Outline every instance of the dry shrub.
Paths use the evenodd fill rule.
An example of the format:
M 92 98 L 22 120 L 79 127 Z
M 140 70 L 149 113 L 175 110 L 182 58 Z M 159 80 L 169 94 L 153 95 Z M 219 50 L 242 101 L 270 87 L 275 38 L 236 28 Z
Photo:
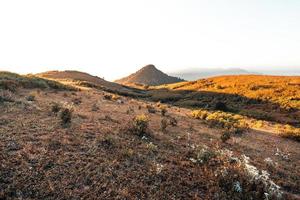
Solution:
M 67 127 L 68 126 L 71 124 L 72 116 L 74 110 L 72 106 L 68 105 L 67 105 L 63 107 L 62 108 L 60 114 L 60 118 L 63 126 Z
M 82 103 L 82 99 L 80 98 L 75 98 L 71 101 L 76 105 L 80 105 Z
M 59 103 L 55 102 L 53 102 L 51 107 L 51 111 L 54 113 L 58 113 L 61 109 L 62 107 Z
M 35 95 L 33 94 L 31 94 L 27 96 L 26 99 L 28 101 L 35 101 Z
M 147 131 L 149 123 L 149 118 L 147 116 L 143 115 L 139 115 L 135 117 L 133 121 L 133 126 L 135 134 L 140 135 L 138 136 L 142 136 L 147 133 Z
M 282 127 L 277 127 L 278 131 L 278 134 L 282 137 L 289 138 L 297 141 L 300 142 L 300 128 L 296 128 L 290 125 L 286 125 Z
M 147 105 L 146 108 L 147 109 L 149 113 L 156 113 L 156 112 L 155 108 L 151 105 Z
M 167 107 L 165 106 L 160 106 L 161 115 L 164 116 L 166 115 L 167 111 Z
M 176 119 L 177 118 L 172 117 L 169 117 L 169 124 L 174 127 L 176 127 L 178 123 Z
M 99 108 L 97 104 L 95 103 L 92 105 L 92 109 L 91 110 L 95 112 L 99 110 Z
M 223 111 L 228 111 L 227 105 L 223 102 L 218 102 L 215 104 L 215 108 L 213 109 Z
M 112 100 L 112 95 L 110 94 L 104 94 L 103 98 L 106 100 Z
M 241 133 L 247 130 L 248 126 L 242 116 L 223 112 L 219 111 L 214 112 L 210 112 L 206 110 L 200 109 L 201 110 L 196 110 L 192 111 L 191 116 L 196 119 L 199 119 L 204 120 L 208 123 L 210 127 L 215 127 L 219 128 L 228 129 L 226 130 L 234 129 L 236 133 Z
M 221 136 L 220 138 L 223 143 L 226 143 L 231 137 L 231 132 L 227 131 L 224 131 Z
M 166 119 L 162 119 L 161 122 L 161 130 L 162 132 L 166 132 L 166 129 L 168 125 L 168 121 Z
M 0 103 L 7 102 L 14 102 L 15 100 L 15 98 L 12 92 L 8 90 L 0 90 Z
M 121 131 L 123 131 L 127 133 L 136 135 L 140 137 L 147 136 L 151 135 L 150 134 L 149 127 L 149 119 L 146 115 L 142 114 L 143 115 L 137 115 L 137 116 L 133 118 L 134 119 L 127 124 L 127 125 L 122 128 L 121 127 Z

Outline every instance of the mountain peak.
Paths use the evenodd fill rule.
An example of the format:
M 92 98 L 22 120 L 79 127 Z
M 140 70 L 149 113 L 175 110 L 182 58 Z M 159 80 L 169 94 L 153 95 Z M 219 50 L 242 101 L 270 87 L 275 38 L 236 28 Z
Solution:
M 170 76 L 164 73 L 158 69 L 152 64 L 150 64 L 145 66 L 136 72 L 126 77 L 115 81 L 118 83 L 127 85 L 134 84 L 152 85 L 151 86 L 166 84 L 180 82 L 184 80 L 174 77 Z
M 158 70 L 153 64 L 149 64 L 147 65 L 140 69 L 143 70 Z

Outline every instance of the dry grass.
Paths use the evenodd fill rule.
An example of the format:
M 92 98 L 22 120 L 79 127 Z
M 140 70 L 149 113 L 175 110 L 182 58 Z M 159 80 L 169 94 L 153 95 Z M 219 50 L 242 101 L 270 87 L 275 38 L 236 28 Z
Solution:
M 290 200 L 299 198 L 300 171 L 299 154 L 300 148 L 299 143 L 269 134 L 251 130 L 241 136 L 242 142 L 238 143 L 234 134 L 223 145 L 219 139 L 223 129 L 213 127 L 209 128 L 190 116 L 191 110 L 169 106 L 167 115 L 163 116 L 158 112 L 145 115 L 148 111 L 145 105 L 150 103 L 123 97 L 124 103 L 104 100 L 105 92 L 95 89 L 79 91 L 75 93 L 48 89 L 36 94 L 36 101 L 30 102 L 25 101 L 24 97 L 37 89 L 25 89 L 19 88 L 13 95 L 19 102 L 7 102 L 0 106 L 0 138 L 0 199 L 266 199 L 266 194 L 269 199 L 286 199 Z M 80 104 L 76 105 L 72 113 L 70 126 L 66 127 L 61 126 L 62 120 L 60 115 L 75 97 L 83 100 Z M 234 116 L 228 116 L 227 113 L 209 110 L 206 117 L 199 117 L 205 119 L 221 119 L 234 124 L 239 123 Z M 161 125 L 162 118 L 168 120 L 167 132 L 163 133 Z M 94 104 L 100 105 L 100 110 L 91 110 Z M 130 108 L 136 108 L 141 107 L 133 112 L 125 113 Z M 250 160 L 242 154 L 251 157 Z

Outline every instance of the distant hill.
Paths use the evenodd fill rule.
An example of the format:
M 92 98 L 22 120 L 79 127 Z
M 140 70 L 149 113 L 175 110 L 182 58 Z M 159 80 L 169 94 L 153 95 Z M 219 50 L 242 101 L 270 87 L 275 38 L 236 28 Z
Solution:
M 75 82 L 76 84 L 77 85 L 91 87 L 100 88 L 107 91 L 111 91 L 117 93 L 130 96 L 138 96 L 142 95 L 140 91 L 133 88 L 128 87 L 121 85 L 117 83 L 107 81 L 97 76 L 94 76 L 84 72 L 67 70 L 65 71 L 50 71 L 37 74 L 35 75 L 42 78 L 43 78 L 62 81 L 62 82 L 67 81 Z
M 104 86 L 108 86 L 110 87 L 112 86 L 116 86 L 116 84 L 111 82 L 106 81 L 103 79 L 99 77 L 88 74 L 88 73 L 77 71 L 65 70 L 67 71 L 50 71 L 37 74 L 36 75 L 43 78 L 53 79 L 66 80 L 85 81 L 92 83 L 97 84 Z
M 204 68 L 200 69 L 192 69 L 171 73 L 172 76 L 180 77 L 186 80 L 191 80 L 189 81 L 197 80 L 201 78 L 207 78 L 216 76 L 227 75 L 238 75 L 253 74 L 257 74 L 259 73 L 251 72 L 250 72 L 246 70 L 238 68 L 231 68 L 227 69 L 219 68 Z
M 118 83 L 126 85 L 138 84 L 154 86 L 165 84 L 175 83 L 185 81 L 182 79 L 170 76 L 157 69 L 154 65 L 146 65 L 146 66 L 134 73 L 124 78 L 114 81 Z

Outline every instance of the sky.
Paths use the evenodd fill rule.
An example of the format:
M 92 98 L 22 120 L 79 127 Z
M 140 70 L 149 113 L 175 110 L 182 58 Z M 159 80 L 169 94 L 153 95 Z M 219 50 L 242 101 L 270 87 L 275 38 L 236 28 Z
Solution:
M 300 70 L 300 0 L 125 0 L 0 0 L 0 70 L 4 70 L 22 73 L 34 73 L 52 70 L 80 70 L 111 80 L 125 76 L 137 70 L 147 64 L 153 64 L 163 71 L 170 72 L 191 68 L 238 67 L 253 71 Z

